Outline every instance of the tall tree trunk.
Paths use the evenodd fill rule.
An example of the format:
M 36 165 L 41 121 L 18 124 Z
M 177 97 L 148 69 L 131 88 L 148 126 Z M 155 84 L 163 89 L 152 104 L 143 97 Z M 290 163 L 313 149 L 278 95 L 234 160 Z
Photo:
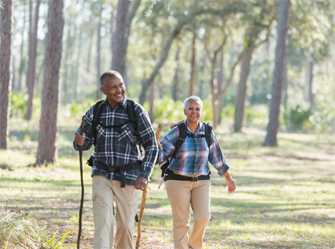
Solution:
M 25 6 L 23 8 L 23 21 L 21 35 L 20 52 L 20 56 L 18 68 L 18 76 L 17 85 L 15 89 L 19 91 L 21 91 L 23 87 L 22 88 L 23 82 L 23 77 L 25 69 L 26 61 L 25 53 L 24 49 L 25 45 L 25 35 L 27 19 L 27 12 Z M 32 8 L 30 3 L 29 2 L 28 8 L 29 20 L 30 18 L 31 8 Z M 28 40 L 29 38 L 29 32 L 28 34 Z M 30 20 L 27 21 L 30 22 Z
M 141 1 L 139 0 L 132 1 L 132 5 L 130 0 L 119 0 L 117 5 L 116 12 L 116 18 L 113 29 L 112 38 L 112 69 L 116 70 L 122 74 L 126 79 L 126 61 L 127 55 L 128 43 L 131 27 L 131 23 L 139 6 Z
M 177 101 L 179 97 L 179 86 L 180 64 L 180 47 L 178 44 L 175 57 L 175 70 L 173 78 L 172 87 L 172 99 L 175 101 Z
M 81 75 L 80 71 L 81 67 L 81 56 L 83 43 L 82 41 L 83 33 L 78 28 L 77 39 L 77 45 L 74 47 L 77 49 L 76 54 L 77 52 L 76 57 L 74 65 L 74 78 L 72 87 L 74 91 L 74 97 L 72 97 L 76 100 L 78 100 L 78 93 L 79 83 L 81 79 Z
M 221 46 L 220 48 L 214 51 L 214 54 L 211 60 L 211 69 L 210 78 L 211 98 L 212 104 L 213 122 L 213 126 L 214 128 L 218 126 L 219 118 L 220 115 L 219 110 L 219 97 L 220 99 L 218 84 L 217 78 L 215 76 L 216 69 L 217 63 L 217 59 L 219 51 L 223 48 Z
M 192 40 L 191 59 L 191 63 L 190 67 L 191 69 L 190 74 L 189 91 L 189 96 L 191 96 L 195 94 L 196 73 L 196 31 L 194 27 Z
M 34 17 L 29 19 L 32 23 L 29 24 L 29 29 L 28 52 L 28 69 L 26 79 L 26 84 L 28 92 L 28 97 L 27 110 L 25 115 L 25 119 L 27 120 L 31 120 L 32 116 L 33 104 L 34 90 L 36 77 L 36 68 L 37 46 L 38 42 L 37 38 L 38 30 L 39 12 L 40 4 L 40 0 L 36 0 L 35 10 L 33 16 Z
M 36 164 L 39 165 L 46 163 L 54 163 L 56 156 L 56 144 L 57 122 L 58 100 L 59 73 L 60 69 L 62 50 L 62 39 L 64 23 L 63 12 L 63 6 L 64 8 L 63 0 L 49 0 L 48 9 L 48 29 L 46 39 L 46 47 L 44 63 L 45 68 L 42 95 L 42 107 L 40 121 L 40 125 L 38 145 Z
M 315 96 L 313 83 L 314 77 L 314 60 L 312 55 L 310 55 L 308 59 L 307 72 L 308 91 L 308 101 L 310 110 L 313 110 L 314 108 L 315 100 Z
M 149 115 L 152 122 L 154 121 L 154 108 L 155 92 L 155 83 L 153 83 L 150 88 L 150 92 L 149 97 L 150 95 L 149 102 Z
M 9 102 L 10 80 L 10 70 L 11 48 L 11 29 L 12 7 L 12 0 L 3 0 L 2 5 L 0 9 L 0 24 L 1 22 L 0 31 L 0 91 L 0 149 L 7 149 L 7 130 Z
M 97 26 L 96 45 L 96 76 L 97 80 L 96 95 L 96 99 L 102 98 L 101 97 L 100 84 L 101 68 L 101 38 L 102 20 L 102 15 L 103 7 L 102 3 L 98 3 L 100 4 L 99 8 L 98 21 Z
M 72 27 L 70 25 L 66 25 L 65 27 L 66 31 L 66 36 L 64 49 L 63 58 L 62 69 L 63 67 L 62 75 L 62 79 L 60 95 L 62 103 L 68 103 L 70 93 L 69 86 L 69 77 L 71 65 L 70 57 L 71 51 L 73 48 L 73 41 L 74 41 L 71 31 Z
M 245 107 L 245 103 L 247 91 L 247 82 L 250 70 L 250 64 L 252 57 L 253 49 L 255 48 L 251 47 L 248 47 L 244 52 L 241 62 L 240 78 L 237 89 L 237 94 L 235 103 L 234 124 L 234 132 L 240 132 L 242 128 L 244 116 Z
M 275 65 L 273 74 L 272 91 L 272 95 L 269 114 L 269 119 L 267 127 L 267 131 L 264 142 L 264 146 L 275 146 L 278 144 L 277 140 L 277 136 L 279 125 L 279 120 L 281 101 L 282 88 L 284 67 L 286 66 L 284 63 L 284 55 L 286 52 L 286 40 L 288 25 L 288 19 L 289 7 L 290 3 L 289 0 L 277 0 L 278 7 L 277 14 L 278 25 L 277 28 L 277 39 L 275 59 Z
M 224 82 L 225 81 L 224 68 L 224 49 L 221 49 L 219 56 L 218 67 L 217 79 L 218 83 L 219 93 L 219 112 L 221 115 L 223 108 L 223 99 L 224 95 L 222 91 Z M 221 124 L 222 120 L 222 116 L 220 115 L 219 114 L 218 120 L 218 124 Z

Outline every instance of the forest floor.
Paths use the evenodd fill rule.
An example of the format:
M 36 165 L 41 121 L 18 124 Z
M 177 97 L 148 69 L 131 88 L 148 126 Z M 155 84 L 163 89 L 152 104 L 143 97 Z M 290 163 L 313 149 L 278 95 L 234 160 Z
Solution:
M 212 217 L 205 238 L 205 249 L 247 249 L 274 248 L 328 249 L 335 248 L 335 138 L 328 135 L 319 135 L 288 133 L 280 133 L 278 148 L 268 148 L 261 146 L 265 133 L 247 128 L 244 133 L 239 134 L 223 133 L 218 136 L 227 159 L 232 166 L 230 171 L 236 181 L 237 191 L 233 194 L 228 194 L 223 179 L 218 177 L 214 169 L 212 175 L 211 202 Z M 48 244 L 50 248 L 75 248 L 78 224 L 78 213 L 80 198 L 80 181 L 78 155 L 70 147 L 74 127 L 61 127 L 58 139 L 59 147 L 59 157 L 56 164 L 38 168 L 29 166 L 34 160 L 36 149 L 36 132 L 21 127 L 10 132 L 10 148 L 6 151 L 0 151 L 0 218 L 0 241 L 5 217 L 16 217 L 17 224 L 22 225 L 23 221 L 31 221 L 39 230 L 48 234 Z M 158 188 L 160 170 L 156 167 L 150 186 L 142 228 L 142 249 L 172 249 L 171 223 L 171 213 L 164 187 Z M 83 220 L 82 249 L 92 248 L 93 229 L 90 168 L 85 165 L 85 196 Z M 7 249 L 14 249 L 14 235 L 6 237 Z M 21 246 L 16 244 L 15 248 L 30 248 Z M 84 159 L 90 155 L 86 151 Z

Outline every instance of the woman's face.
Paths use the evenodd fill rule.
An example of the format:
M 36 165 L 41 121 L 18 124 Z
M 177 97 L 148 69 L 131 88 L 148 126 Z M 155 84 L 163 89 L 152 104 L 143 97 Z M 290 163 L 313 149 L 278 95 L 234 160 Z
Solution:
M 202 114 L 202 110 L 201 106 L 197 103 L 193 101 L 190 101 L 187 105 L 184 111 L 186 118 L 189 123 L 198 123 L 200 120 Z

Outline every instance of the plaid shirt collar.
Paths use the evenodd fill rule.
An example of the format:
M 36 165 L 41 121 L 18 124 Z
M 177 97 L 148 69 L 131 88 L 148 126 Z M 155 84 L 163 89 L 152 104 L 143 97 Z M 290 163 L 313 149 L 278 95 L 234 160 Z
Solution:
M 121 103 L 120 103 L 116 106 L 113 108 L 117 108 L 118 106 L 122 106 L 126 111 L 127 105 L 127 98 L 126 95 Z M 106 96 L 105 103 L 105 104 L 110 105 L 108 101 L 108 99 Z

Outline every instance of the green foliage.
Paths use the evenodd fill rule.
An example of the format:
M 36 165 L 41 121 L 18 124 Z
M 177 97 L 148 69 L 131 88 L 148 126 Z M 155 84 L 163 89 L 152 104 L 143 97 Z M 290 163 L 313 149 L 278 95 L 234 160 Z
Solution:
M 331 106 L 330 106 L 325 103 L 321 103 L 318 108 L 314 111 L 310 118 L 310 120 L 314 128 L 319 132 L 331 132 L 335 130 L 335 109 Z
M 184 119 L 183 106 L 182 102 L 179 101 L 175 102 L 171 99 L 167 97 L 165 97 L 162 99 L 156 100 L 155 103 L 154 115 L 155 119 L 159 122 L 166 122 L 170 123 L 178 121 Z M 145 105 L 145 109 L 148 110 L 147 105 L 146 103 Z
M 309 121 L 310 115 L 311 117 L 311 113 L 310 109 L 302 107 L 303 106 L 298 105 L 294 106 L 296 107 L 290 108 L 284 113 L 284 121 L 288 129 L 293 131 L 302 130 L 304 127 Z
M 11 110 L 10 108 L 11 114 L 11 116 L 22 117 L 23 117 L 27 109 L 27 95 L 23 93 L 19 92 L 11 92 L 10 95 L 10 104 Z
M 83 115 L 95 102 L 90 99 L 82 102 L 72 102 L 69 107 L 69 111 L 70 117 L 77 117 Z

